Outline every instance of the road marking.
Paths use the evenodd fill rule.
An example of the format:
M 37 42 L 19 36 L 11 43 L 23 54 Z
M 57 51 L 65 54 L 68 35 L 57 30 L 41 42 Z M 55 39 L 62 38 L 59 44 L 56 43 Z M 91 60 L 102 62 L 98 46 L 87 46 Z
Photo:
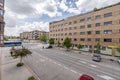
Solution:
M 89 66 L 96 67 L 98 66 L 92 64 Z
M 86 64 L 88 62 L 82 61 L 79 62 Z
M 78 73 L 74 70 L 70 70 L 71 72 L 76 73 Z
M 68 70 L 69 68 L 65 66 L 63 67 Z
M 96 75 L 107 80 L 117 80 L 109 76 L 105 75 Z
M 59 64 L 57 65 L 61 66 L 63 65 Z

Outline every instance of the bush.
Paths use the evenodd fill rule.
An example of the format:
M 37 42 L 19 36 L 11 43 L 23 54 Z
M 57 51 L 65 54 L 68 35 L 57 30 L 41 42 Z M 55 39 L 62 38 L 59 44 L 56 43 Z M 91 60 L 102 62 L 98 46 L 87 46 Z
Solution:
M 24 65 L 24 63 L 19 63 L 15 66 L 20 67 Z
M 32 76 L 27 79 L 29 80 L 34 80 L 36 79 Z

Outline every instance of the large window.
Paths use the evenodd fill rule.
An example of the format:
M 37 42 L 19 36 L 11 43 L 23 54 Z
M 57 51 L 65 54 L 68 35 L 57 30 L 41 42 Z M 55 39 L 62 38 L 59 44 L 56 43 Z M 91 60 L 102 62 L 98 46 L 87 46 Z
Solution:
M 0 23 L 0 31 L 4 31 L 4 24 Z
M 105 37 L 104 42 L 112 42 L 112 39 L 110 38 L 106 38 Z
M 79 27 L 81 28 L 79 29 L 82 29 L 86 27 L 83 25 Z
M 85 19 L 81 19 L 80 22 L 85 22 Z
M 99 27 L 100 25 L 100 23 L 96 23 L 96 27 Z
M 85 39 L 83 38 L 81 38 L 80 41 L 85 41 Z
M 112 12 L 104 14 L 104 17 L 108 17 L 112 16 Z
M 0 10 L 0 15 L 4 16 L 2 15 L 4 15 L 4 10 Z
M 105 24 L 103 25 L 107 26 L 112 25 L 112 21 L 108 21 L 103 23 Z
M 87 41 L 91 41 L 91 38 L 88 38 Z
M 88 23 L 87 28 L 91 28 L 92 27 L 90 23 L 89 25 Z
M 93 33 L 91 31 L 87 31 L 87 34 L 90 35 Z
M 89 18 L 88 16 L 87 21 L 91 21 L 92 20 L 90 16 Z
M 96 19 L 100 19 L 101 17 L 102 16 L 98 15 L 97 14 Z
M 96 31 L 96 34 L 100 34 L 100 31 Z
M 96 38 L 95 40 L 96 42 L 100 42 L 100 38 Z
M 80 32 L 80 35 L 85 35 L 85 32 Z
M 104 30 L 104 34 L 112 34 L 112 30 Z
M 0 5 L 3 6 L 4 2 L 4 0 L 0 0 Z

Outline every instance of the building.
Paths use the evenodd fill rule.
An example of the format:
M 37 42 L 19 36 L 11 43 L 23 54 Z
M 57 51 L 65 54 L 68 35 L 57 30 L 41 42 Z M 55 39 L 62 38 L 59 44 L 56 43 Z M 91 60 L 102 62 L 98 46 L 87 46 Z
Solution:
M 23 39 L 34 40 L 38 40 L 40 36 L 44 34 L 49 38 L 49 32 L 43 31 L 33 30 L 35 31 L 26 32 L 20 33 L 20 38 Z
M 4 20 L 4 0 L 0 0 L 0 47 L 3 47 L 4 45 L 4 23 L 5 25 Z
M 49 31 L 50 29 L 49 37 L 55 39 L 55 43 L 56 42 L 60 41 L 58 42 L 62 43 L 66 37 L 68 37 L 72 39 L 72 43 L 76 46 L 80 43 L 84 45 L 84 48 L 81 50 L 87 51 L 91 51 L 93 52 L 97 43 L 100 43 L 102 47 L 101 53 L 106 54 L 111 54 L 112 52 L 112 50 L 108 47 L 111 46 L 116 46 L 120 45 L 120 3 L 119 3 L 107 7 L 95 10 L 87 13 L 74 16 L 70 17 L 67 18 L 59 21 L 54 21 L 49 23 Z M 117 52 L 116 55 L 118 54 Z

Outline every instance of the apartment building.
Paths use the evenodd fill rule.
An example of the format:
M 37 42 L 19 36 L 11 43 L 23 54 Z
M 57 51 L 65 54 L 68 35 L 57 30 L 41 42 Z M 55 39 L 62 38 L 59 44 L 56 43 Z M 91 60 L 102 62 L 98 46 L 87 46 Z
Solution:
M 43 31 L 33 30 L 35 31 L 26 32 L 20 33 L 20 38 L 23 39 L 34 40 L 38 40 L 40 36 L 44 34 L 49 38 L 49 32 Z
M 87 13 L 74 16 L 70 17 L 67 18 L 62 20 L 50 22 L 49 25 L 49 29 L 50 31 L 49 36 L 50 38 L 54 38 L 57 43 L 59 41 L 61 44 L 67 36 L 68 37 L 72 39 L 72 45 L 73 43 L 75 47 L 76 46 L 80 43 L 84 45 L 84 48 L 81 50 L 87 51 L 91 51 L 93 52 L 95 48 L 94 48 L 97 43 L 100 43 L 102 47 L 101 53 L 106 54 L 111 54 L 112 52 L 112 50 L 108 47 L 111 46 L 119 46 L 120 44 L 120 2 L 119 4 L 115 4 L 107 7 L 92 11 Z M 119 55 L 117 52 L 114 54 Z
M 4 20 L 4 0 L 0 0 L 0 47 L 3 47 L 4 45 L 4 23 L 5 25 Z

